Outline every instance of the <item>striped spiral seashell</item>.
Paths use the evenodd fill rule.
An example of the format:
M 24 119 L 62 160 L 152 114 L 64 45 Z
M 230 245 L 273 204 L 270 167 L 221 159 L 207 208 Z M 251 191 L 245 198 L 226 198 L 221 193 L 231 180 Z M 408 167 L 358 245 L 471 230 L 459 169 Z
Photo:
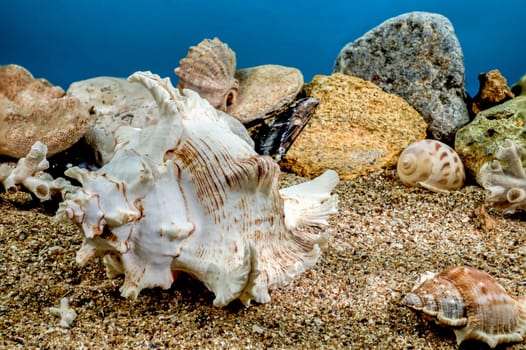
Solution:
M 423 275 L 421 279 L 403 301 L 405 305 L 420 313 L 423 319 L 433 320 L 440 325 L 453 327 L 458 345 L 468 339 L 481 341 L 493 348 L 502 343 L 521 342 L 526 332 L 526 305 L 524 299 L 511 296 L 506 291 L 494 278 L 485 272 L 471 267 L 462 266 L 449 268 L 438 274 L 428 273 Z
M 440 192 L 457 189 L 463 186 L 465 179 L 465 174 L 464 167 L 457 153 L 449 146 L 437 140 L 426 139 L 414 143 L 407 147 L 401 154 L 398 160 L 397 167 L 397 172 L 400 179 L 404 184 L 411 186 L 420 186 L 432 191 Z
M 217 37 L 212 40 L 206 38 L 196 46 L 191 46 L 188 51 L 187 56 L 180 61 L 180 66 L 175 69 L 175 73 L 180 79 L 177 87 L 181 89 L 186 88 L 196 91 L 212 105 L 216 108 L 226 112 L 230 106 L 235 104 L 238 93 L 239 83 L 234 77 L 236 69 L 236 58 L 235 54 L 226 44 L 222 42 Z

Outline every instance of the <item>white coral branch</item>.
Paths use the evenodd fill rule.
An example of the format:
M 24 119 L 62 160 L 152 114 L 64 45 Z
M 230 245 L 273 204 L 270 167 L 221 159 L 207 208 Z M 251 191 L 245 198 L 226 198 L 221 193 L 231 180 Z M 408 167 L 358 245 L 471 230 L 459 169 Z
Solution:
M 52 193 L 73 191 L 76 187 L 70 184 L 70 182 L 62 178 L 54 179 L 48 174 L 42 172 L 49 167 L 49 163 L 46 158 L 47 150 L 47 146 L 41 142 L 37 141 L 31 148 L 27 156 L 19 159 L 15 167 L 5 164 L 0 164 L 0 180 L 5 190 L 13 192 L 18 190 L 17 185 L 21 185 L 32 193 L 42 201 L 51 199 Z
M 506 140 L 499 150 L 496 153 L 496 158 L 507 163 L 507 169 L 509 173 L 513 176 L 517 178 L 526 179 L 526 174 L 521 161 L 522 156 L 526 155 L 526 150 L 522 147 L 515 144 L 509 140 Z
M 61 299 L 59 308 L 54 307 L 50 307 L 49 310 L 52 315 L 59 316 L 61 317 L 60 325 L 65 328 L 69 328 L 72 324 L 76 318 L 77 314 L 70 306 L 68 298 L 63 298 Z
M 519 209 L 526 210 L 526 172 L 522 164 L 522 158 L 526 153 L 525 149 L 509 140 L 506 140 L 496 154 L 497 160 L 483 164 L 479 173 L 480 182 L 484 188 L 488 191 L 486 201 L 493 203 L 497 206 L 503 208 L 505 213 L 512 213 Z

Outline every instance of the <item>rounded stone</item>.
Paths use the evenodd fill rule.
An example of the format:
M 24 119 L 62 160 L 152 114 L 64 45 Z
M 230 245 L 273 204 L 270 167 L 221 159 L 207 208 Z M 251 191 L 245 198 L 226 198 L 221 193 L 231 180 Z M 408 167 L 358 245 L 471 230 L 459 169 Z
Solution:
M 298 94 L 302 89 L 304 81 L 302 73 L 296 68 L 273 65 L 263 65 L 235 71 L 235 77 L 239 82 L 239 92 L 237 104 L 227 112 L 236 118 L 244 124 L 250 123 L 255 120 L 263 119 L 283 112 L 295 99 Z
M 58 86 L 54 86 L 48 81 L 44 79 L 35 79 L 29 71 L 20 66 L 12 64 L 0 67 L 0 155 L 17 158 L 21 158 L 26 156 L 35 142 L 39 141 L 47 145 L 47 156 L 52 156 L 67 149 L 77 142 L 87 131 L 89 127 L 88 111 L 84 109 L 79 100 L 70 96 L 65 96 L 64 90 Z

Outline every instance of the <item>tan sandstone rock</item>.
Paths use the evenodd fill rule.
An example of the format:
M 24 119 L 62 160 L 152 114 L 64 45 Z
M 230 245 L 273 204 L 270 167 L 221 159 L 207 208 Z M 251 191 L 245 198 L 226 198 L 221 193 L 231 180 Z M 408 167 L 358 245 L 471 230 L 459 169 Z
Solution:
M 51 156 L 68 148 L 78 141 L 88 129 L 88 112 L 77 99 L 65 95 L 64 91 L 59 86 L 54 86 L 44 79 L 36 79 L 23 67 L 16 65 L 0 66 L 0 155 L 18 158 L 24 157 L 28 153 L 35 142 L 39 141 L 47 146 L 47 156 Z
M 316 75 L 311 83 L 304 85 L 307 95 L 320 99 L 320 103 L 309 123 L 286 154 L 282 167 L 303 176 L 313 177 L 330 168 L 336 170 L 342 179 L 350 180 L 362 175 L 384 168 L 391 168 L 395 166 L 399 155 L 403 149 L 415 141 L 425 138 L 427 125 L 420 114 L 401 98 L 385 92 L 375 85 L 359 78 L 336 73 L 330 76 Z

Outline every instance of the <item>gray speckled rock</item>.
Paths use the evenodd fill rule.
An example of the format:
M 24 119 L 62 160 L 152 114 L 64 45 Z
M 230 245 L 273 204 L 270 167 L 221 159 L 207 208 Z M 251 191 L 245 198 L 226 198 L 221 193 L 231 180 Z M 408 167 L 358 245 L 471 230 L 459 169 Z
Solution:
M 482 185 L 479 172 L 482 164 L 494 160 L 497 150 L 507 139 L 521 146 L 526 147 L 526 95 L 522 95 L 478 113 L 473 121 L 459 130 L 456 135 L 454 148 L 462 160 L 467 171 Z
M 423 12 L 412 12 L 389 19 L 371 30 L 355 41 L 346 45 L 340 52 L 335 62 L 334 71 L 359 77 L 374 83 L 390 93 L 394 93 L 409 102 L 424 118 L 429 125 L 428 130 L 433 138 L 451 143 L 457 130 L 469 121 L 468 110 L 464 101 L 465 95 L 463 53 L 450 21 L 442 15 Z

